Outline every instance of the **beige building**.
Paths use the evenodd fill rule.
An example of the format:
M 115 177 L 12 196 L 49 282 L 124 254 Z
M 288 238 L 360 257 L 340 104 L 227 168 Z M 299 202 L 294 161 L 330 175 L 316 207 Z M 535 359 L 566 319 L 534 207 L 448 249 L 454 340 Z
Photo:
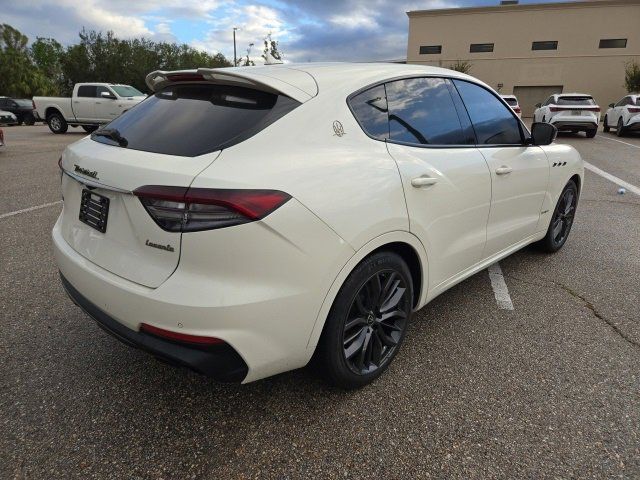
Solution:
M 634 60 L 640 63 L 640 0 L 594 0 L 590 1 L 534 4 L 514 4 L 486 7 L 409 11 L 408 63 L 449 67 L 457 61 L 471 62 L 470 74 L 482 80 L 503 94 L 516 94 L 525 116 L 531 116 L 535 104 L 543 101 L 552 93 L 575 92 L 592 94 L 603 109 L 610 103 L 618 100 L 627 93 L 624 84 L 624 67 L 626 62 Z

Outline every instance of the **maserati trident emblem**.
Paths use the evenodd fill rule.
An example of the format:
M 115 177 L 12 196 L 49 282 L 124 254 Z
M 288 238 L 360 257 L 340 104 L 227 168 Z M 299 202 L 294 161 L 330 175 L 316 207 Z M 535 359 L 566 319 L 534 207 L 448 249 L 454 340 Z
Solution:
M 345 133 L 343 126 L 341 122 L 337 120 L 336 119 L 333 123 L 333 129 L 336 136 L 341 137 L 346 134 Z
M 169 244 L 165 245 L 159 244 L 152 242 L 151 242 L 147 239 L 144 245 L 154 248 L 167 251 L 170 252 L 174 252 L 174 248 L 170 245 Z
M 80 165 L 74 164 L 75 169 L 74 167 L 75 172 L 79 173 L 86 176 L 93 178 L 97 180 L 98 179 L 98 172 L 96 171 L 92 171 L 79 166 Z

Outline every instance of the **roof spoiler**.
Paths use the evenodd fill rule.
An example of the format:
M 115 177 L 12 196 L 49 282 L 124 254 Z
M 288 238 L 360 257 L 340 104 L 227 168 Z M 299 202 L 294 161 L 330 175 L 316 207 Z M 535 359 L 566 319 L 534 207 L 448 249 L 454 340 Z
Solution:
M 145 80 L 148 87 L 155 92 L 160 90 L 168 85 L 181 82 L 211 82 L 219 84 L 232 85 L 252 88 L 273 93 L 285 95 L 301 103 L 305 102 L 317 95 L 318 91 L 316 82 L 311 75 L 300 70 L 278 66 L 268 69 L 247 67 L 229 68 L 200 68 L 196 70 L 165 71 L 159 70 L 149 73 Z M 286 75 L 278 75 L 277 69 L 286 69 Z

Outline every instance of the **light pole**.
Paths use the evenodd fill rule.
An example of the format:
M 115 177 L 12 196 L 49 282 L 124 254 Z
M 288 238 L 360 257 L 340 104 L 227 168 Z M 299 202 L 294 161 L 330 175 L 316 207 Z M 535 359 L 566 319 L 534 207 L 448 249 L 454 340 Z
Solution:
M 233 27 L 233 37 L 234 55 L 234 67 L 238 66 L 237 65 L 237 61 L 236 44 L 236 30 L 238 30 L 238 27 Z

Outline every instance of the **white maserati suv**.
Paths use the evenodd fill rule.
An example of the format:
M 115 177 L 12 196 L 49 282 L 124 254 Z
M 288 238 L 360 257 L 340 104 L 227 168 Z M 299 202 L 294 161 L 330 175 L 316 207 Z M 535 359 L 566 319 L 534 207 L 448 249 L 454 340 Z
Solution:
M 305 64 L 150 73 L 146 83 L 156 93 L 91 135 L 67 147 L 60 160 L 64 208 L 53 230 L 55 255 L 64 286 L 73 301 L 116 338 L 171 363 L 187 367 L 222 381 L 248 382 L 306 365 L 311 359 L 329 382 L 347 389 L 365 385 L 382 373 L 400 350 L 412 313 L 453 285 L 534 241 L 550 253 L 562 247 L 570 233 L 582 184 L 583 166 L 579 154 L 571 146 L 552 144 L 557 130 L 549 124 L 534 123 L 531 134 L 496 92 L 471 76 L 439 68 L 393 64 Z

